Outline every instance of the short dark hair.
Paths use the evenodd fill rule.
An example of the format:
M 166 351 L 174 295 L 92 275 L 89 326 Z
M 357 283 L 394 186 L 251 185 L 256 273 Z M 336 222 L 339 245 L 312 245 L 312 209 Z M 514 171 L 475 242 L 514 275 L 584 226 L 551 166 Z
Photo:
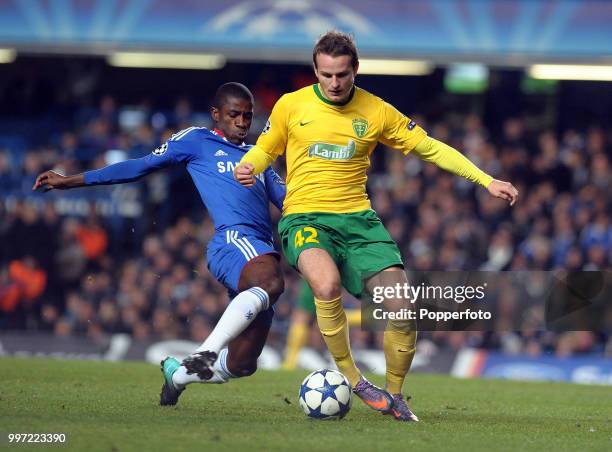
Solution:
M 354 39 L 351 34 L 341 32 L 336 30 L 332 30 L 320 36 L 315 45 L 313 51 L 313 61 L 315 68 L 317 67 L 316 56 L 319 54 L 325 54 L 334 57 L 345 55 L 351 56 L 351 64 L 353 68 L 356 68 L 358 64 L 358 54 Z
M 229 82 L 220 86 L 217 90 L 215 94 L 213 102 L 213 106 L 220 109 L 222 105 L 226 102 L 229 97 L 232 97 L 249 101 L 253 104 L 254 102 L 254 98 L 252 94 L 248 88 L 244 85 L 240 83 L 234 82 Z

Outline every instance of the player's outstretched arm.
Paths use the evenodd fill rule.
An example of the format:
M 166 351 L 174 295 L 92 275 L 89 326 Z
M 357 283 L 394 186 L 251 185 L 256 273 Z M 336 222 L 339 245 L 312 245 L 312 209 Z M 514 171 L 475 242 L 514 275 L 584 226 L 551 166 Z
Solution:
M 119 184 L 133 182 L 154 171 L 176 163 L 187 162 L 192 156 L 180 146 L 185 141 L 169 141 L 156 149 L 150 154 L 140 158 L 127 160 L 72 176 L 63 176 L 53 171 L 46 171 L 38 176 L 32 189 L 35 190 L 44 185 L 47 191 L 51 189 L 66 189 L 84 186 Z
M 33 187 L 34 190 L 44 185 L 47 191 L 51 189 L 66 189 L 84 186 L 118 184 L 132 182 L 154 171 L 171 163 L 169 159 L 158 159 L 151 155 L 140 158 L 128 160 L 120 162 L 98 169 L 72 176 L 63 176 L 53 171 L 47 171 L 39 175 Z
M 518 197 L 518 191 L 511 183 L 503 181 L 496 180 L 481 170 L 465 156 L 455 149 L 448 145 L 442 142 L 426 136 L 412 151 L 424 160 L 435 164 L 445 170 L 465 178 L 484 187 L 494 196 L 509 201 L 510 205 L 514 205 Z
M 36 190 L 41 187 L 44 187 L 45 192 L 50 190 L 57 189 L 62 190 L 85 186 L 85 179 L 83 173 L 70 176 L 64 176 L 52 170 L 48 170 L 38 175 L 34 184 L 31 190 Z

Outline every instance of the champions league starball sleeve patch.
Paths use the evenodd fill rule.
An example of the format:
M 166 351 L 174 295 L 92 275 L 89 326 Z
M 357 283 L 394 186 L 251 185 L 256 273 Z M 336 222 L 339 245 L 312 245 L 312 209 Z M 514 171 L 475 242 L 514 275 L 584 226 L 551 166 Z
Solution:
M 151 152 L 155 155 L 160 156 L 162 155 L 167 151 L 168 145 L 166 142 Z
M 268 119 L 264 128 L 263 129 L 261 133 L 263 134 L 267 134 L 270 131 L 271 127 L 271 123 L 270 119 Z

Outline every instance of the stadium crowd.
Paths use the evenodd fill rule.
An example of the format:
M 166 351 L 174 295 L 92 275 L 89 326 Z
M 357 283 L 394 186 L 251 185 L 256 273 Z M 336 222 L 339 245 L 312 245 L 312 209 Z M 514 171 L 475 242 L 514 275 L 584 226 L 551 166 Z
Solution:
M 217 322 L 227 302 L 226 290 L 206 270 L 205 248 L 214 230 L 183 168 L 165 170 L 134 184 L 135 194 L 127 194 L 116 187 L 95 188 L 95 196 L 88 196 L 89 187 L 67 192 L 34 193 L 30 190 L 37 174 L 52 167 L 69 175 L 126 158 L 144 156 L 178 130 L 193 125 L 211 125 L 207 114 L 196 114 L 186 98 L 177 102 L 173 112 L 155 112 L 145 104 L 138 108 L 119 106 L 112 96 L 103 96 L 97 109 L 81 109 L 73 116 L 69 127 L 49 136 L 44 145 L 22 149 L 7 140 L 0 141 L 0 329 L 48 330 L 57 335 L 85 335 L 94 338 L 121 331 L 139 338 L 184 338 L 200 342 Z M 373 206 L 401 248 L 407 268 L 419 270 L 586 270 L 609 269 L 612 263 L 612 138 L 602 127 L 556 131 L 529 123 L 521 116 L 505 118 L 501 134 L 491 135 L 477 114 L 456 115 L 436 123 L 418 115 L 412 117 L 433 136 L 461 150 L 480 167 L 498 179 L 513 181 L 522 195 L 513 209 L 460 178 L 442 172 L 437 167 L 380 146 L 374 153 L 369 188 Z M 466 345 L 493 347 L 515 352 L 568 354 L 604 351 L 608 337 L 588 332 L 557 334 L 543 333 L 531 324 L 519 332 L 490 333 L 474 332 L 438 332 L 421 335 L 437 346 L 460 347 Z M 270 341 L 281 346 L 297 295 L 299 276 L 286 266 L 287 290 L 276 306 L 276 315 Z M 261 87 L 254 97 L 266 99 L 249 138 L 253 143 L 278 93 Z M 352 339 L 357 347 L 381 346 L 380 334 L 354 329 Z M 313 334 L 313 344 L 322 348 L 322 342 Z

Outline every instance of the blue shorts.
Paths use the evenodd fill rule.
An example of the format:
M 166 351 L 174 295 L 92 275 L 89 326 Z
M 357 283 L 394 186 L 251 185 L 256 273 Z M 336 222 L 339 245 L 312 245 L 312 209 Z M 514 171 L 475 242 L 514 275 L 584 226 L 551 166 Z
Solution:
M 251 260 L 260 255 L 269 254 L 273 254 L 280 258 L 279 254 L 274 248 L 272 242 L 237 230 L 228 230 L 216 233 L 213 239 L 209 244 L 207 253 L 208 269 L 215 278 L 227 288 L 230 298 L 232 298 L 239 293 L 238 286 L 241 273 L 245 265 Z

